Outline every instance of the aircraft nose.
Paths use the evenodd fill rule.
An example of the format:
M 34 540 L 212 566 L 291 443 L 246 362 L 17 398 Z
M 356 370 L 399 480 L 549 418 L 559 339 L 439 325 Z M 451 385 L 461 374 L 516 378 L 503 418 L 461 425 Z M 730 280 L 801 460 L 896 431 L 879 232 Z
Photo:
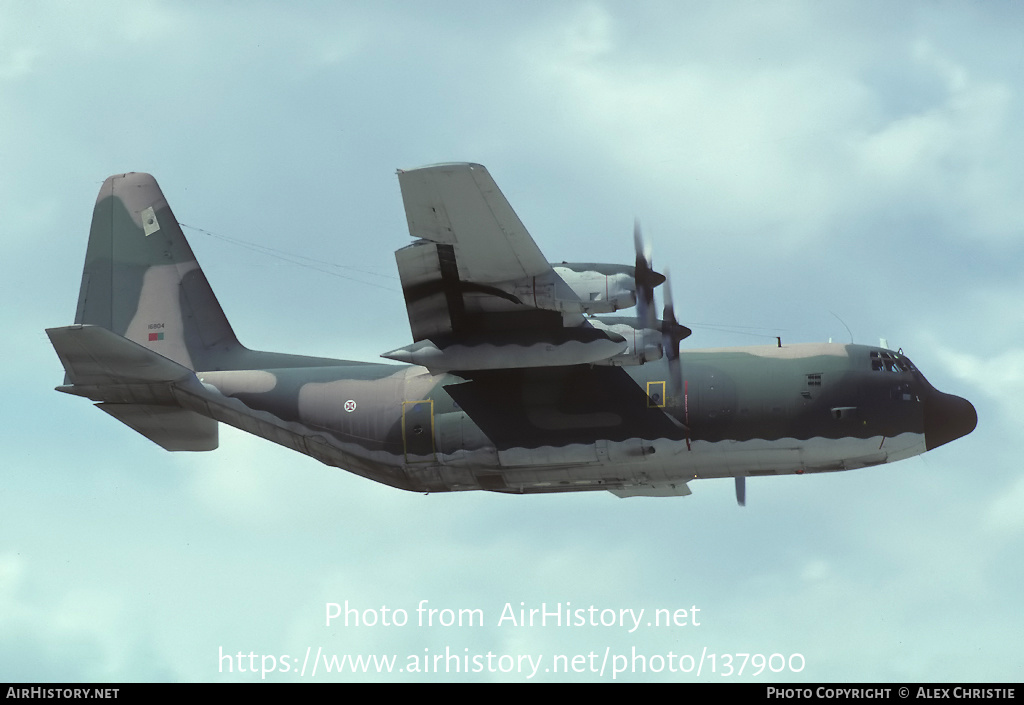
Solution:
M 966 435 L 973 431 L 977 424 L 977 412 L 969 401 L 958 396 L 942 393 L 934 389 L 924 399 L 924 425 L 926 450 L 930 450 Z

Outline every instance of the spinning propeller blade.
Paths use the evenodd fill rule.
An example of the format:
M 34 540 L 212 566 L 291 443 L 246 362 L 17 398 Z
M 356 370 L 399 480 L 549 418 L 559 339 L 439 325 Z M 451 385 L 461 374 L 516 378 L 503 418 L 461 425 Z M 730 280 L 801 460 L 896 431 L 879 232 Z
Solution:
M 668 282 L 665 287 L 663 295 L 664 301 L 664 307 L 661 325 L 663 351 L 669 367 L 671 389 L 670 394 L 673 398 L 680 399 L 683 395 L 683 384 L 679 351 L 679 342 L 691 334 L 691 330 L 679 324 L 676 319 L 668 270 L 666 269 L 665 278 Z
M 665 277 L 653 270 L 651 248 L 643 239 L 638 218 L 634 222 L 634 242 L 636 254 L 635 275 L 635 286 L 637 298 L 637 316 L 638 320 L 637 329 L 655 328 L 655 321 L 653 309 L 654 288 L 665 281 Z

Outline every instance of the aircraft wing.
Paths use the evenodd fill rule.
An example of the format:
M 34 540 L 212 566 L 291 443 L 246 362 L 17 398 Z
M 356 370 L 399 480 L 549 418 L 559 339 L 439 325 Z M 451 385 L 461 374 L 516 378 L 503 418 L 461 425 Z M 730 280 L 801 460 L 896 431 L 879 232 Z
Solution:
M 539 279 L 545 283 L 554 280 L 555 273 L 485 168 L 478 164 L 457 163 L 436 165 L 398 172 L 410 234 L 417 241 L 395 252 L 414 341 L 465 338 L 484 328 L 508 328 L 507 316 L 492 317 L 497 313 L 518 313 L 517 327 L 540 329 L 561 329 L 561 315 L 550 310 L 539 316 L 536 307 L 528 306 L 514 293 L 515 283 L 525 285 Z M 480 315 L 485 312 L 492 314 L 489 321 Z
M 614 332 L 598 329 L 585 322 L 583 314 L 613 310 L 635 302 L 632 268 L 566 264 L 551 266 L 484 166 L 470 163 L 449 163 L 397 172 L 410 233 L 417 240 L 395 252 L 414 343 L 382 356 L 427 367 L 433 371 L 523 368 L 591 363 L 609 359 L 626 349 L 625 338 Z
M 398 173 L 410 233 L 413 237 L 452 247 L 458 263 L 460 277 L 467 281 L 486 284 L 539 276 L 549 273 L 552 268 L 486 169 L 480 164 L 456 163 L 429 166 Z

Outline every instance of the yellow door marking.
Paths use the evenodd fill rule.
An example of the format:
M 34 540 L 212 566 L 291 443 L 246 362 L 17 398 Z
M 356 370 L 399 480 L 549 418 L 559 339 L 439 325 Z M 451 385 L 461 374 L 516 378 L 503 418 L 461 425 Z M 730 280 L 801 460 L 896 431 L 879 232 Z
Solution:
M 648 408 L 664 408 L 666 405 L 665 393 L 666 381 L 652 381 L 647 383 Z

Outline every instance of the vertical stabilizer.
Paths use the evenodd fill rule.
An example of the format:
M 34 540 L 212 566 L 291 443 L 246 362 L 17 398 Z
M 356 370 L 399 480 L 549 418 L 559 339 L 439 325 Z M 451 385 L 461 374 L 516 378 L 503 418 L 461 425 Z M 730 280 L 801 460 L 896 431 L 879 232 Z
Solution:
M 102 186 L 94 210 L 75 323 L 100 326 L 193 370 L 218 369 L 218 361 L 241 348 L 211 288 L 154 178 L 150 174 L 128 173 L 109 177 Z

